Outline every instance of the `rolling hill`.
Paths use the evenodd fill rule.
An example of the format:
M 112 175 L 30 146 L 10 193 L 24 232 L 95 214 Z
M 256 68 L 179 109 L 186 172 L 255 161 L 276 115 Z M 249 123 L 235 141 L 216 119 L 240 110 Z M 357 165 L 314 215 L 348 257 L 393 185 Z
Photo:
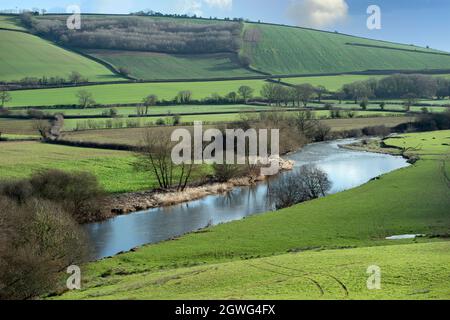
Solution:
M 144 80 L 201 79 L 241 77 L 250 77 L 258 74 L 244 68 L 240 65 L 236 55 L 231 53 L 206 54 L 192 55 L 180 55 L 160 53 L 112 50 L 85 50 L 84 52 L 119 68 L 126 68 L 133 77 Z
M 121 80 L 122 79 L 104 66 L 94 61 L 73 52 L 66 50 L 36 36 L 22 32 L 4 30 L 0 30 L 0 81 L 17 81 L 25 77 L 35 77 L 40 78 L 44 76 L 51 77 L 57 76 L 66 78 L 73 71 L 77 71 L 93 82 L 103 82 Z
M 33 17 L 28 30 L 48 39 L 72 48 L 76 48 L 119 69 L 126 68 L 132 77 L 143 80 L 204 80 L 222 78 L 249 77 L 264 74 L 280 76 L 335 74 L 369 71 L 397 71 L 450 70 L 450 54 L 442 51 L 322 31 L 296 27 L 259 23 L 253 23 L 207 19 L 186 19 L 167 17 L 151 17 L 116 15 L 86 15 L 84 29 L 79 33 L 67 33 L 64 15 Z M 37 47 L 30 39 L 18 39 L 24 48 L 15 43 L 2 30 L 2 46 L 13 46 L 10 56 L 1 57 L 1 65 L 5 65 L 1 80 L 15 80 L 22 76 L 43 76 L 49 67 L 44 60 L 39 64 L 34 63 L 30 71 L 23 71 L 21 66 L 28 68 L 20 55 L 26 55 L 30 46 Z M 45 56 L 52 60 L 52 68 L 58 71 L 56 75 L 64 75 L 73 70 L 73 62 L 63 62 L 62 52 L 74 59 L 84 61 L 76 63 L 82 70 L 76 69 L 89 77 L 91 81 L 110 81 L 112 75 L 102 67 L 83 57 L 72 54 L 41 40 L 39 45 L 46 48 L 45 55 L 37 51 L 38 57 Z M 0 26 L 20 27 L 12 17 L 0 16 Z M 19 51 L 21 60 L 13 63 L 19 67 L 8 65 L 8 60 Z M 246 61 L 238 58 L 238 54 L 247 58 L 254 72 L 245 67 Z M 37 42 L 40 38 L 32 38 Z
M 343 73 L 372 70 L 413 70 L 436 69 L 450 69 L 450 54 L 439 51 L 417 47 L 367 39 L 346 35 L 302 28 L 275 25 L 247 23 L 244 28 L 243 53 L 250 58 L 252 67 L 260 71 L 281 75 L 286 74 L 314 74 Z

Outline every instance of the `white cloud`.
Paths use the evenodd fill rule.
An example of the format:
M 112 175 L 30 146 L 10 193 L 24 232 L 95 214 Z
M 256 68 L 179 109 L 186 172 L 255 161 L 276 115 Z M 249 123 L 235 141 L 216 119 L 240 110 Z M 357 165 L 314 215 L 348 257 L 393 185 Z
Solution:
M 292 0 L 288 8 L 288 15 L 297 25 L 306 27 L 321 28 L 333 26 L 340 22 L 345 21 L 348 15 L 348 5 L 345 0 Z
M 201 16 L 203 12 L 202 9 L 202 2 L 198 0 L 179 0 L 177 4 L 177 11 L 183 14 L 194 14 L 198 16 Z
M 223 10 L 231 10 L 233 5 L 233 0 L 204 0 L 204 1 L 209 7 L 213 8 L 217 8 Z

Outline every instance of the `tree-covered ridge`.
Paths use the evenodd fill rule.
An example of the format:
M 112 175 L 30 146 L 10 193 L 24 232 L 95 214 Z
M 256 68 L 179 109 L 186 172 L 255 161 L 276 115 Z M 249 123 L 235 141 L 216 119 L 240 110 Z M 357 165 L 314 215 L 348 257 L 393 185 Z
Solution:
M 22 16 L 22 22 L 34 33 L 62 44 L 85 49 L 107 49 L 139 51 L 146 51 L 183 54 L 184 53 L 203 53 L 236 52 L 240 46 L 240 35 L 242 28 L 242 24 L 238 22 L 218 22 L 202 23 L 186 20 L 173 20 L 131 16 L 127 17 L 117 17 L 109 16 L 105 17 L 97 16 L 83 17 L 81 30 L 69 30 L 66 25 L 67 16 L 50 16 L 38 17 L 28 14 Z

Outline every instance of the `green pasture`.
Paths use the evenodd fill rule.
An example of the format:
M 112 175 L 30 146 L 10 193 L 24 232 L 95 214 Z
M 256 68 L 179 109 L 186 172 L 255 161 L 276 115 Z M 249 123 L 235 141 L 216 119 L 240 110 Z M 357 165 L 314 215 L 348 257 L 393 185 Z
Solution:
M 450 55 L 432 54 L 440 51 L 423 48 L 355 37 L 342 34 L 293 27 L 246 23 L 245 30 L 243 52 L 252 59 L 252 66 L 260 71 L 268 72 L 274 74 L 321 74 L 373 70 L 413 70 L 436 69 L 447 69 L 450 61 Z M 379 47 L 368 47 L 349 45 L 353 43 Z M 390 48 L 380 48 L 382 46 Z
M 147 80 L 195 79 L 221 78 L 244 77 L 254 76 L 258 74 L 241 67 L 236 55 L 227 53 L 221 54 L 178 55 L 148 52 L 137 52 L 110 50 L 87 50 L 86 53 L 109 63 L 117 68 L 126 68 L 130 73 L 130 75 L 138 79 Z

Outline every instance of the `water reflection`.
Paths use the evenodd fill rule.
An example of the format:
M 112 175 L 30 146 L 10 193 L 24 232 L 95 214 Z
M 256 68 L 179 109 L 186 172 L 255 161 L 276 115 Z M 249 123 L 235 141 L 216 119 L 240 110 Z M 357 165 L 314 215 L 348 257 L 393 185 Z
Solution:
M 274 206 L 267 197 L 267 186 L 268 182 L 252 187 L 237 188 L 226 195 L 215 195 L 187 203 L 164 208 L 159 208 L 124 216 L 120 216 L 101 223 L 90 224 L 85 227 L 91 239 L 93 254 L 96 259 L 116 254 L 144 244 L 160 242 L 204 227 L 211 224 L 215 225 L 241 219 L 248 216 L 273 210 Z M 351 151 L 339 148 L 337 144 L 350 143 L 351 139 L 337 142 L 331 142 L 309 145 L 301 151 L 291 155 L 288 158 L 296 161 L 295 171 L 305 164 L 315 164 L 327 173 L 333 184 L 330 194 L 356 187 L 382 174 L 407 166 L 406 161 L 400 157 L 394 157 L 386 155 Z

